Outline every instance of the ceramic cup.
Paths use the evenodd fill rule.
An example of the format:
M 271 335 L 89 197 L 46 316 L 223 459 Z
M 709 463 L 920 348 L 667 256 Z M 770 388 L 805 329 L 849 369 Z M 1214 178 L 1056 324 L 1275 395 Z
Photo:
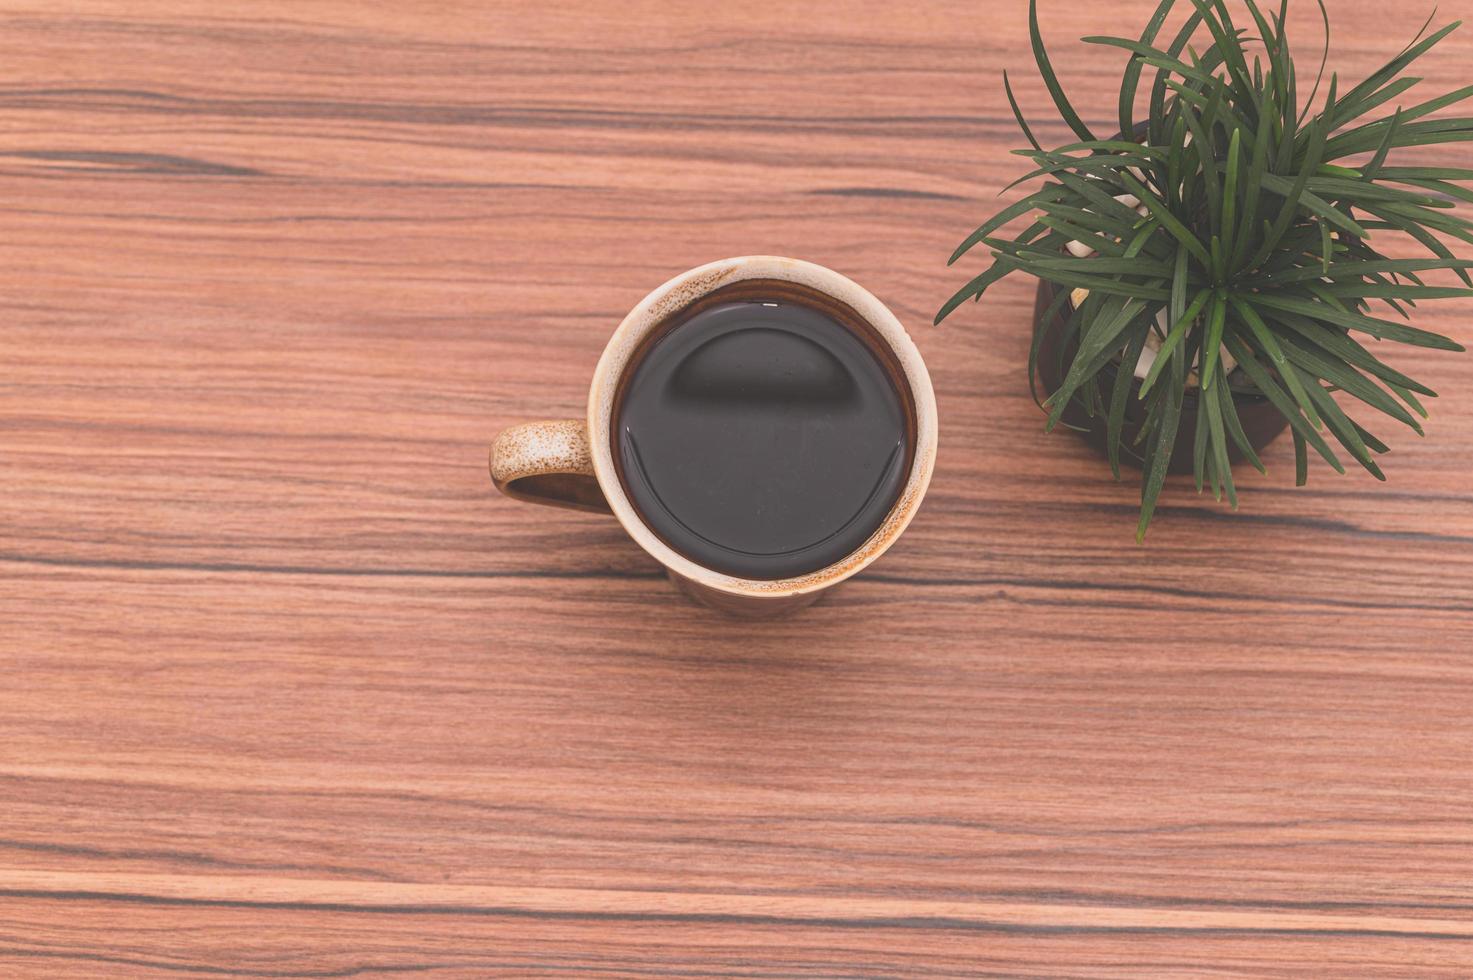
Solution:
M 812 263 L 772 256 L 748 256 L 717 261 L 678 275 L 650 293 L 624 318 L 603 352 L 593 376 L 585 418 L 527 423 L 501 431 L 490 452 L 490 474 L 497 488 L 512 498 L 555 506 L 613 514 L 636 543 L 663 565 L 673 582 L 691 596 L 715 608 L 738 615 L 764 617 L 799 609 L 878 559 L 904 531 L 919 508 L 933 472 L 938 434 L 937 408 L 929 375 L 919 352 L 896 317 L 869 292 L 842 275 Z M 872 342 L 886 357 L 907 391 L 902 393 L 914 415 L 914 450 L 910 469 L 896 502 L 880 525 L 860 547 L 842 559 L 814 572 L 779 580 L 744 579 L 710 569 L 675 551 L 650 529 L 631 503 L 618 473 L 612 426 L 616 400 L 644 345 L 688 307 L 710 295 L 752 280 L 792 284 L 848 309 L 870 329 Z

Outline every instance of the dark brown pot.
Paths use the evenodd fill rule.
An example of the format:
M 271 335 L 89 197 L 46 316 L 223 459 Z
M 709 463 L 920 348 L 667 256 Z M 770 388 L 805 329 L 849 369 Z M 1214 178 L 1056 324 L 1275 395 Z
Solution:
M 1035 307 L 1035 329 L 1042 330 L 1038 360 L 1038 379 L 1047 394 L 1061 388 L 1064 379 L 1057 367 L 1071 363 L 1077 344 L 1063 341 L 1069 303 L 1046 324 L 1040 322 L 1054 301 L 1059 286 L 1040 280 Z M 1263 396 L 1235 393 L 1233 401 L 1245 434 L 1256 452 L 1267 446 L 1288 427 L 1288 420 Z M 1194 467 L 1193 452 L 1198 410 L 1198 395 L 1189 390 L 1185 395 L 1178 431 L 1169 466 L 1170 473 L 1192 473 Z M 1145 405 L 1138 398 L 1140 381 L 1134 380 L 1132 396 L 1128 399 L 1122 431 L 1121 459 L 1139 467 L 1144 463 L 1134 442 L 1146 420 Z M 1063 413 L 1063 421 L 1081 431 L 1083 438 L 1103 454 L 1107 454 L 1107 422 L 1103 416 L 1091 417 L 1075 398 Z M 1108 393 L 1113 387 L 1118 368 L 1111 363 L 1100 374 L 1102 390 Z M 1230 462 L 1239 463 L 1246 457 L 1230 439 L 1228 450 Z

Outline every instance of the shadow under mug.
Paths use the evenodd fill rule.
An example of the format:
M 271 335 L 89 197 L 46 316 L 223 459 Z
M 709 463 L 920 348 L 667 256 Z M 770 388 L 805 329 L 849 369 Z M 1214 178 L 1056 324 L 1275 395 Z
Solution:
M 593 376 L 585 419 L 535 422 L 510 427 L 497 436 L 490 453 L 490 474 L 497 488 L 512 498 L 555 506 L 613 514 L 636 542 L 664 566 L 671 580 L 688 595 L 723 612 L 752 617 L 777 615 L 809 605 L 825 591 L 870 565 L 895 542 L 918 510 L 934 469 L 938 427 L 936 403 L 928 371 L 915 345 L 894 315 L 868 291 L 836 272 L 808 262 L 772 256 L 748 256 L 717 261 L 678 275 L 650 293 L 623 319 L 603 353 Z M 852 321 L 864 325 L 870 341 L 885 357 L 914 417 L 912 462 L 898 496 L 885 518 L 865 542 L 843 559 L 813 572 L 779 580 L 744 579 L 708 568 L 675 551 L 648 526 L 631 502 L 621 481 L 612 430 L 617 398 L 646 344 L 690 307 L 719 290 L 723 292 L 749 281 L 785 283 L 845 309 Z

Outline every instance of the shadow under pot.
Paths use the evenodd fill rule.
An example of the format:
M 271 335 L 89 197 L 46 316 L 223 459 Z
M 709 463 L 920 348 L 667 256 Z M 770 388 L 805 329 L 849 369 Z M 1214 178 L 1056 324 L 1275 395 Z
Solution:
M 1043 323 L 1061 287 L 1040 279 L 1035 305 L 1034 329 L 1040 333 L 1036 375 L 1045 396 L 1058 390 L 1078 348 L 1077 335 L 1066 337 L 1066 325 L 1074 309 L 1067 298 L 1047 323 Z M 1288 421 L 1265 396 L 1233 391 L 1233 401 L 1244 432 L 1256 453 L 1260 451 L 1288 428 Z M 1199 389 L 1187 388 L 1168 470 L 1174 474 L 1191 474 L 1194 468 L 1194 445 L 1199 405 Z M 1143 466 L 1142 448 L 1146 440 L 1136 441 L 1147 419 L 1146 404 L 1139 397 L 1141 379 L 1134 379 L 1121 430 L 1120 459 L 1137 467 Z M 1108 456 L 1107 419 L 1102 413 L 1091 416 L 1076 393 L 1061 418 L 1102 454 Z M 1108 365 L 1097 375 L 1106 398 L 1123 366 L 1119 358 Z M 1235 465 L 1245 459 L 1242 450 L 1229 439 L 1229 460 Z

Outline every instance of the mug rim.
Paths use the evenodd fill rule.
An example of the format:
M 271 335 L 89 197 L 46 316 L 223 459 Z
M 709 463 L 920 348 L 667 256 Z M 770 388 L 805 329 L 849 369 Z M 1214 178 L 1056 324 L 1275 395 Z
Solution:
M 851 577 L 878 559 L 906 529 L 919 507 L 933 474 L 938 436 L 937 408 L 929 373 L 917 348 L 895 315 L 871 293 L 852 280 L 821 265 L 781 256 L 755 255 L 717 260 L 680 273 L 650 292 L 625 316 L 601 355 L 590 388 L 587 416 L 590 449 L 596 478 L 612 512 L 629 535 L 650 555 L 677 575 L 726 594 L 753 597 L 787 597 L 819 591 Z M 776 580 L 748 579 L 719 572 L 682 555 L 660 539 L 638 514 L 619 479 L 613 454 L 611 434 L 613 407 L 624 375 L 644 339 L 676 313 L 720 287 L 752 279 L 775 279 L 806 286 L 849 306 L 874 329 L 893 354 L 913 397 L 916 420 L 915 448 L 908 478 L 886 517 L 865 542 L 844 558 L 810 573 Z

